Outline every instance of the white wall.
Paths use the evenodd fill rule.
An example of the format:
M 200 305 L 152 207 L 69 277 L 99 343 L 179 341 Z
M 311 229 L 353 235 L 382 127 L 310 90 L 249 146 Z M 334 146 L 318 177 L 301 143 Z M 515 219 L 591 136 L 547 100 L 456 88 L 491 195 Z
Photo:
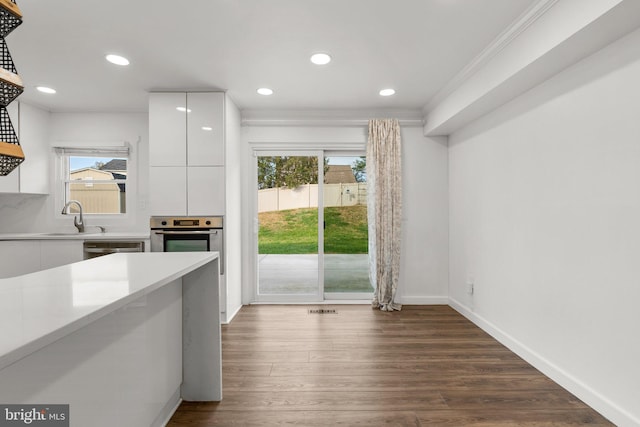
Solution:
M 27 114 L 39 123 L 46 123 L 33 129 L 23 129 L 22 133 L 29 137 L 46 138 L 46 143 L 24 148 L 25 152 L 29 152 L 29 159 L 37 160 L 39 167 L 45 165 L 47 161 L 52 162 L 52 152 L 49 146 L 67 142 L 103 142 L 128 141 L 136 153 L 138 174 L 136 178 L 137 184 L 137 206 L 130 210 L 127 220 L 87 220 L 88 225 L 106 225 L 109 231 L 148 231 L 148 113 L 49 113 L 37 108 L 23 104 L 21 108 Z M 54 192 L 53 179 L 50 179 L 48 191 L 52 195 L 12 194 L 0 194 L 0 213 L 2 217 L 0 224 L 0 232 L 35 232 L 52 231 L 65 228 L 73 229 L 72 221 L 67 218 L 55 219 Z M 32 184 L 23 191 L 36 191 Z M 34 168 L 35 164 L 30 166 L 25 162 L 24 167 Z M 47 166 L 53 170 L 53 163 Z
M 50 183 L 46 180 L 49 167 L 48 143 L 50 120 L 50 112 L 38 108 L 21 102 L 19 107 L 20 125 L 20 140 L 24 146 L 25 160 L 20 167 L 20 192 L 27 193 L 45 194 L 49 192 Z
M 640 103 L 640 31 L 635 32 L 574 66 L 466 128 L 449 137 L 450 233 L 450 295 L 452 304 L 552 378 L 619 425 L 640 425 L 638 398 L 640 347 L 638 332 L 640 322 L 640 150 L 638 110 Z M 475 283 L 475 295 L 466 294 L 466 283 L 471 278 Z
M 242 306 L 242 242 L 241 238 L 242 230 L 242 182 L 241 157 L 244 152 L 241 141 L 241 119 L 239 110 L 230 98 L 226 95 L 225 102 L 225 195 L 226 199 L 225 203 L 226 209 L 225 221 L 226 267 L 225 274 L 227 291 L 225 319 L 222 320 L 228 322 Z
M 131 144 L 132 149 L 135 153 L 138 173 L 136 177 L 137 195 L 136 201 L 137 205 L 130 207 L 127 221 L 105 220 L 93 221 L 89 218 L 86 224 L 91 225 L 98 224 L 107 226 L 108 231 L 136 231 L 145 232 L 149 230 L 149 217 L 148 202 L 149 198 L 148 153 L 148 113 L 51 113 L 50 144 L 55 145 L 66 142 L 87 142 L 92 143 L 125 141 Z M 53 214 L 47 216 L 49 221 L 48 228 L 60 228 L 63 220 L 55 220 Z M 49 209 L 54 213 L 53 197 L 49 197 Z M 64 223 L 68 223 L 68 219 L 64 218 Z
M 447 146 L 442 138 L 425 138 L 420 127 L 403 127 L 401 133 L 403 148 L 403 226 L 402 263 L 397 301 L 405 304 L 447 303 L 448 259 L 447 167 Z M 265 127 L 243 127 L 243 140 L 246 150 L 246 157 L 243 186 L 245 199 L 243 238 L 246 244 L 243 255 L 248 264 L 256 261 L 251 251 L 255 250 L 253 223 L 249 207 L 255 204 L 255 193 L 249 179 L 253 175 L 249 169 L 253 165 L 252 146 L 263 147 L 272 144 L 282 146 L 337 149 L 341 146 L 357 147 L 365 150 L 368 131 L 363 126 L 345 127 L 281 127 L 277 126 Z M 254 266 L 245 264 L 243 271 L 243 303 L 251 302 L 254 292 L 251 286 L 255 276 Z
M 428 138 L 423 136 L 421 127 L 404 128 L 401 133 L 403 148 L 402 158 L 403 170 L 403 194 L 402 251 L 400 280 L 397 301 L 404 304 L 446 304 L 448 292 L 448 171 L 447 163 L 448 149 L 445 138 L 437 137 Z
M 47 214 L 47 203 L 49 188 L 49 148 L 48 141 L 50 125 L 50 116 L 49 112 L 22 102 L 13 102 L 8 108 L 14 129 L 19 135 L 19 139 L 25 155 L 25 161 L 15 170 L 8 175 L 0 178 L 0 232 L 21 232 L 44 231 Z

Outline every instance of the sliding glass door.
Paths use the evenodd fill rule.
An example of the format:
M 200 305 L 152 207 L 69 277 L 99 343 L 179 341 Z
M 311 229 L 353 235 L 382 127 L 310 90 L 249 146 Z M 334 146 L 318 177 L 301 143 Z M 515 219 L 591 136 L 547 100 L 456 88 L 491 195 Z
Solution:
M 322 285 L 320 245 L 322 230 L 322 211 L 318 183 L 322 181 L 323 170 L 319 162 L 323 159 L 320 152 L 281 152 L 274 153 L 258 153 L 257 158 L 257 201 L 258 213 L 257 295 L 259 301 L 318 301 L 322 299 L 323 292 Z
M 256 233 L 257 263 L 256 300 L 276 302 L 315 302 L 327 299 L 368 299 L 372 294 L 368 276 L 366 190 L 366 178 L 364 153 L 352 153 L 313 151 L 280 151 L 256 151 Z
M 368 241 L 366 167 L 366 160 L 364 156 L 345 155 L 339 152 L 325 152 L 324 163 L 328 166 L 323 180 L 324 220 L 323 256 L 324 260 L 324 290 L 326 299 L 367 299 L 372 295 L 373 289 L 369 281 L 368 266 Z

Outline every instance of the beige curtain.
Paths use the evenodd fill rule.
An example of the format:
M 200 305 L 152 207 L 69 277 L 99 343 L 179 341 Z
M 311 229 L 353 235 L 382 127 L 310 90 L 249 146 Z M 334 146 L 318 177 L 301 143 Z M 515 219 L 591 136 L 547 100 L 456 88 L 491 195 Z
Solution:
M 401 186 L 401 148 L 400 127 L 397 119 L 378 119 L 369 121 L 369 134 L 367 148 L 367 173 L 369 245 L 369 276 L 375 290 L 372 305 L 384 311 L 401 310 L 401 305 L 394 302 L 398 283 L 400 263 L 401 220 L 402 201 Z

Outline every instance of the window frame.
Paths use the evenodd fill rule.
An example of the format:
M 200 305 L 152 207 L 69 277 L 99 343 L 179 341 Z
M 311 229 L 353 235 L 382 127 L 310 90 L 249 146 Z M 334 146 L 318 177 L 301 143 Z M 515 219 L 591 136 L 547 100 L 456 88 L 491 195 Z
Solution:
M 53 155 L 55 163 L 54 192 L 54 199 L 55 219 L 66 223 L 73 214 L 62 214 L 62 210 L 69 197 L 71 183 L 78 183 L 70 179 L 70 158 L 79 156 L 86 157 L 101 157 L 124 158 L 127 162 L 127 172 L 126 179 L 98 180 L 92 180 L 92 184 L 117 184 L 124 183 L 126 187 L 125 195 L 126 213 L 91 213 L 83 212 L 84 217 L 94 220 L 99 220 L 99 225 L 121 225 L 130 222 L 134 217 L 133 212 L 137 197 L 136 184 L 137 174 L 136 167 L 137 163 L 134 151 L 129 143 L 123 142 L 117 143 L 90 144 L 59 146 L 53 147 Z M 93 220 L 90 225 L 94 224 Z

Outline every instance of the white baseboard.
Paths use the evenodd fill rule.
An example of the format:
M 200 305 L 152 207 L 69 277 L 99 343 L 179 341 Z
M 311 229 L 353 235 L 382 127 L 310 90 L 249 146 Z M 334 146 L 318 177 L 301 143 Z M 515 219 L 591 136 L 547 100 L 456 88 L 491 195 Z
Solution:
M 313 305 L 371 305 L 371 299 L 360 300 L 354 299 L 340 300 L 334 299 L 336 300 L 328 300 L 312 302 L 296 301 L 260 301 L 252 302 L 246 305 Z
M 239 312 L 242 308 L 243 306 L 241 305 L 237 307 L 237 308 L 231 315 L 227 314 L 226 315 L 224 319 L 221 319 L 221 324 L 229 324 L 232 320 Z
M 445 296 L 401 296 L 396 299 L 397 303 L 405 305 L 449 305 L 449 298 Z
M 618 426 L 625 427 L 640 426 L 640 420 L 585 384 L 533 350 L 503 331 L 487 320 L 475 313 L 471 309 L 450 297 L 448 304 L 457 311 L 530 364 L 600 413 Z
M 165 427 L 169 422 L 176 411 L 180 405 L 182 401 L 180 394 L 181 389 L 179 386 L 173 395 L 165 405 L 156 419 L 151 426 L 156 427 Z

